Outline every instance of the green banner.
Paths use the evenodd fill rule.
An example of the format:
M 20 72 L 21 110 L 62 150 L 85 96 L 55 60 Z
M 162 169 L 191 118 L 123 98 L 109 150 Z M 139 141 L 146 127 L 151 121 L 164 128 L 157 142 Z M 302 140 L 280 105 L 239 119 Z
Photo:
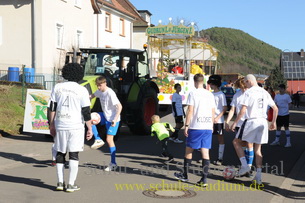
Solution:
M 189 27 L 188 27 L 181 25 L 177 26 L 170 24 L 168 25 L 161 25 L 154 27 L 149 27 L 146 29 L 146 33 L 149 37 L 150 35 L 167 34 L 172 34 L 189 35 L 194 35 L 195 31 L 193 26 Z

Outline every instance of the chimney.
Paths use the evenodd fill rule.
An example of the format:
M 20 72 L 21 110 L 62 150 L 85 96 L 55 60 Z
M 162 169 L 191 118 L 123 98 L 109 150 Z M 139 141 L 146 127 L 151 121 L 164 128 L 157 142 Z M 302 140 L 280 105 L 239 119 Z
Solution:
M 301 49 L 300 52 L 300 56 L 303 57 L 305 56 L 304 49 Z

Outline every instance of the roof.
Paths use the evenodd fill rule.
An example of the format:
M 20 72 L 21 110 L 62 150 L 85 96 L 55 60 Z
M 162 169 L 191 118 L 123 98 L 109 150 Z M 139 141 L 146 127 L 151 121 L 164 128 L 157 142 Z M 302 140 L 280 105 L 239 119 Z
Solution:
M 288 56 L 289 60 L 288 58 L 288 61 L 305 61 L 305 56 L 303 57 L 301 57 L 301 52 L 282 52 L 282 57 Z
M 147 26 L 147 23 L 141 16 L 131 2 L 127 0 L 95 0 L 99 2 L 99 6 L 101 7 L 106 6 L 113 9 L 118 11 L 135 19 L 134 23 L 146 24 Z

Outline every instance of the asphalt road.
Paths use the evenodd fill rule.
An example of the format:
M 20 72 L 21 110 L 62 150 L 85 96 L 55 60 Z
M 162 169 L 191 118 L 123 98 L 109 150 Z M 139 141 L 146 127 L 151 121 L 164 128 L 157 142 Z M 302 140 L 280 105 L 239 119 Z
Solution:
M 160 157 L 161 147 L 155 137 L 145 136 L 136 136 L 131 134 L 126 126 L 122 127 L 120 138 L 117 142 L 117 160 L 119 167 L 116 172 L 106 172 L 102 170 L 109 162 L 110 158 L 108 147 L 104 146 L 98 150 L 91 150 L 89 146 L 93 143 L 93 140 L 85 143 L 85 151 L 80 154 L 80 164 L 77 182 L 82 189 L 73 193 L 60 192 L 54 191 L 57 180 L 55 167 L 50 166 L 52 140 L 42 135 L 21 135 L 9 136 L 0 138 L 0 202 L 95 202 L 158 202 L 162 201 L 173 202 L 183 202 L 187 201 L 198 202 L 276 202 L 305 201 L 304 181 L 305 175 L 299 175 L 304 168 L 304 162 L 300 164 L 304 159 L 305 144 L 304 125 L 305 116 L 303 108 L 291 111 L 291 130 L 292 148 L 284 148 L 285 140 L 284 133 L 281 138 L 281 146 L 275 146 L 263 145 L 264 160 L 263 179 L 264 187 L 259 189 L 251 184 L 251 179 L 245 177 L 236 179 L 232 181 L 223 181 L 222 171 L 225 166 L 211 166 L 209 178 L 209 187 L 205 189 L 198 188 L 193 185 L 200 179 L 200 168 L 201 164 L 196 162 L 201 158 L 199 152 L 195 151 L 188 183 L 184 184 L 180 183 L 173 177 L 173 173 L 181 168 L 184 152 L 184 144 L 169 143 L 169 148 L 175 156 L 175 162 L 168 165 L 164 164 L 165 158 Z M 232 145 L 233 133 L 225 133 L 226 145 L 224 159 L 224 165 L 231 165 L 238 166 L 239 162 Z M 210 153 L 212 162 L 217 158 L 218 148 L 217 139 L 213 137 L 213 147 Z M 161 112 L 162 121 L 174 124 L 172 116 L 167 112 Z M 275 132 L 271 132 L 269 142 L 272 142 L 275 136 Z M 184 139 L 182 131 L 179 136 Z M 64 172 L 68 174 L 68 168 Z M 64 177 L 68 182 L 68 176 Z

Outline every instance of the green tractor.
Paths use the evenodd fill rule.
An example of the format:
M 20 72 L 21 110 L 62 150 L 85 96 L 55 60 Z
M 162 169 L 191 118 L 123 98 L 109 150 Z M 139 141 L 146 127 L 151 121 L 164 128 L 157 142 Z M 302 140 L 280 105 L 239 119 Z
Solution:
M 98 89 L 95 83 L 95 79 L 101 75 L 105 76 L 107 80 L 107 85 L 115 91 L 123 107 L 121 115 L 121 121 L 127 125 L 132 133 L 140 135 L 145 135 L 150 134 L 151 116 L 158 113 L 159 107 L 157 95 L 159 92 L 158 86 L 150 78 L 148 62 L 148 56 L 146 50 L 125 49 L 103 48 L 81 48 L 77 55 L 79 60 L 78 60 L 85 69 L 85 75 L 80 84 L 88 88 L 89 94 L 93 94 Z M 92 112 L 96 112 L 101 111 L 100 102 L 96 99 L 92 99 L 91 104 Z M 70 61 L 72 55 L 73 60 L 76 53 L 68 53 L 66 60 Z

